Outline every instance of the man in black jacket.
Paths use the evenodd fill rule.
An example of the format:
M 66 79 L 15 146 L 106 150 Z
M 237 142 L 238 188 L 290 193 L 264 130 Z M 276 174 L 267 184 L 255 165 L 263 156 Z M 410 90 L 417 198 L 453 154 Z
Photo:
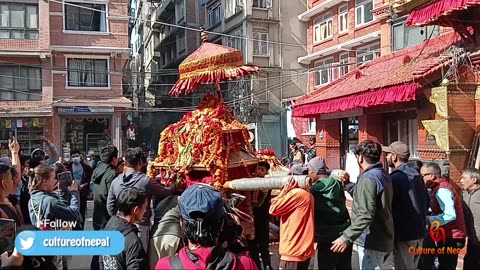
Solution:
M 101 161 L 93 172 L 92 179 L 94 183 L 94 197 L 93 220 L 93 226 L 94 230 L 102 230 L 111 217 L 106 208 L 108 193 L 111 184 L 117 176 L 116 167 L 119 161 L 118 156 L 118 149 L 114 146 L 110 145 L 105 147 L 101 151 Z M 94 270 L 99 269 L 99 256 L 92 256 L 91 269 Z
M 103 230 L 110 231 L 119 231 L 125 236 L 125 249 L 119 254 L 114 256 L 106 255 L 102 256 L 104 269 L 107 270 L 138 270 L 149 269 L 147 255 L 144 249 L 141 241 L 137 234 L 138 232 L 135 222 L 141 221 L 147 208 L 147 198 L 146 194 L 143 190 L 133 187 L 128 187 L 119 194 L 118 201 L 118 216 L 112 216 Z

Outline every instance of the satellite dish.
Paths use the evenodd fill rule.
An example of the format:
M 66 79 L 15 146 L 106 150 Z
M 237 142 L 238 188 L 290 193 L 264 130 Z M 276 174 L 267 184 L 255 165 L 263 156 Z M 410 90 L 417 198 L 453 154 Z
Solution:
M 254 134 L 250 131 L 249 132 L 249 140 L 247 140 L 251 143 L 254 139 L 255 138 Z

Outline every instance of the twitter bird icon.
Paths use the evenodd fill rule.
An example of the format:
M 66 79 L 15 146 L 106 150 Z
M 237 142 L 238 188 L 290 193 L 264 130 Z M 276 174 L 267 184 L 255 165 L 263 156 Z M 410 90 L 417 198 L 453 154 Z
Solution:
M 15 246 L 18 251 L 23 254 L 22 251 L 29 251 L 34 245 L 36 236 L 34 232 L 32 231 L 23 231 L 17 235 L 15 243 Z

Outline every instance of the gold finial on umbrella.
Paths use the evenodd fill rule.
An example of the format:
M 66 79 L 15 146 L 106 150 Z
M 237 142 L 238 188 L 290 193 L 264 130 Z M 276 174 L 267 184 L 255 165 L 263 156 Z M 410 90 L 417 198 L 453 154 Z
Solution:
M 202 43 L 204 43 L 208 42 L 208 36 L 205 32 L 205 29 L 202 27 L 200 28 L 201 32 L 201 37 Z

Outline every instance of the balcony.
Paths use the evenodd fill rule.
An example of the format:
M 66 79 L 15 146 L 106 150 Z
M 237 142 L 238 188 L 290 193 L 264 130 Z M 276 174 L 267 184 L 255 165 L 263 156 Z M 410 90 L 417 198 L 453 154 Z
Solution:
M 321 57 L 325 57 L 344 50 L 353 48 L 362 44 L 374 41 L 380 39 L 380 30 L 375 32 L 371 33 L 349 41 L 330 47 L 326 49 L 315 52 L 298 58 L 298 63 L 303 64 L 310 64 L 310 62 Z
M 342 3 L 346 3 L 350 1 L 348 0 L 325 0 L 325 1 L 319 4 L 314 6 L 306 11 L 299 15 L 298 14 L 298 18 L 300 21 L 307 22 L 313 17 L 323 12 L 327 11 L 333 7 Z
M 166 22 L 173 15 L 171 14 L 175 14 L 175 4 L 173 0 L 165 0 L 160 3 L 160 5 L 155 9 L 154 16 L 151 17 L 153 17 L 155 21 L 153 23 L 152 27 L 158 27 L 162 24 L 157 23 L 160 22 Z
M 397 13 L 407 13 L 421 6 L 429 4 L 434 2 L 437 0 L 393 0 L 392 7 L 394 12 Z

